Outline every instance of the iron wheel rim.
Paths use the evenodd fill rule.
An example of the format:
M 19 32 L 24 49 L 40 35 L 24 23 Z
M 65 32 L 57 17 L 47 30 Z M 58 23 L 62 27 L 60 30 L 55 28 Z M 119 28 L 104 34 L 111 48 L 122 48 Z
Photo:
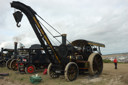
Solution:
M 94 73 L 98 75 L 102 73 L 103 67 L 103 62 L 101 56 L 97 55 L 94 57 L 93 63 L 93 67 Z
M 67 74 L 70 81 L 74 80 L 75 78 L 76 80 L 77 75 L 77 71 L 78 73 L 77 68 L 75 65 L 76 64 L 73 64 L 69 66 L 68 73 Z

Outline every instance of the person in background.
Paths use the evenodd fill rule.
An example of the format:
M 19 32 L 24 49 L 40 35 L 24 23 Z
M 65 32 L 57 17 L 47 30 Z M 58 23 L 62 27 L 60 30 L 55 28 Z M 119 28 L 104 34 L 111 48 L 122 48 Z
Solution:
M 115 68 L 116 70 L 117 68 L 117 59 L 115 58 L 113 62 L 114 62 Z

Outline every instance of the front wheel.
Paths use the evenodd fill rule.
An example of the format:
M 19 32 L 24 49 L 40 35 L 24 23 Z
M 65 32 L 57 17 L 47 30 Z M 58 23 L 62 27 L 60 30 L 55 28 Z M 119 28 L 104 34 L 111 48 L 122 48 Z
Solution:
M 10 66 L 12 70 L 17 71 L 17 61 L 18 60 L 14 59 L 10 62 Z
M 52 78 L 58 78 L 59 76 L 60 75 L 56 74 L 54 70 L 52 70 L 56 68 L 53 68 L 53 64 L 51 62 L 48 67 L 48 71 L 47 71 L 49 76 Z
M 12 60 L 13 59 L 9 59 L 6 63 L 6 67 L 9 69 L 11 69 L 10 64 L 10 63 Z
M 29 66 L 25 67 L 25 71 L 27 74 L 31 74 L 35 72 L 35 66 L 33 65 L 27 65 Z
M 70 62 L 66 65 L 65 70 L 65 74 L 64 72 L 65 76 L 65 79 L 68 81 L 72 81 L 76 79 L 79 74 L 79 70 L 77 64 L 74 62 Z

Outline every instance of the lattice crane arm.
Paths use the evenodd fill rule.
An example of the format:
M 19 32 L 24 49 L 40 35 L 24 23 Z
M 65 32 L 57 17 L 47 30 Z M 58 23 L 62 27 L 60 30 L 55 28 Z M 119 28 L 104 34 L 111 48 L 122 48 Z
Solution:
M 17 11 L 13 14 L 16 21 L 17 22 L 17 26 L 20 26 L 18 25 L 22 18 L 22 13 L 20 12 L 23 12 L 27 17 L 36 35 L 41 44 L 45 51 L 47 55 L 48 55 L 51 62 L 54 63 L 54 61 L 51 54 L 49 52 L 45 43 L 46 41 L 47 44 L 51 49 L 53 53 L 55 58 L 56 58 L 59 63 L 61 63 L 60 57 L 58 55 L 49 39 L 47 35 L 43 29 L 40 23 L 39 22 L 39 21 L 36 16 L 37 14 L 32 8 L 18 1 L 14 1 L 10 4 L 12 5 L 10 6 L 14 8 L 19 10 L 21 11 Z

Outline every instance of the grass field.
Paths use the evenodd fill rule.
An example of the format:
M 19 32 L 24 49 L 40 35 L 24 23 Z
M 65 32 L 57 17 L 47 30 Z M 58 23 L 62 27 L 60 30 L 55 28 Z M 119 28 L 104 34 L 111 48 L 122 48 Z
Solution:
M 64 76 L 60 76 L 60 77 L 56 79 L 52 79 L 47 75 L 43 75 L 43 72 L 38 73 L 42 78 L 43 79 L 41 83 L 37 84 L 40 85 L 128 85 L 128 64 L 118 64 L 118 69 L 116 70 L 114 69 L 114 65 L 111 63 L 106 63 L 108 64 L 104 64 L 104 67 L 103 72 L 99 77 L 95 76 L 92 77 L 87 74 L 83 75 L 79 75 L 77 79 L 76 80 L 71 82 L 67 82 L 64 78 Z M 2 79 L 0 79 L 0 85 L 34 85 L 30 83 L 29 77 L 35 74 L 21 74 L 15 71 L 9 70 L 8 69 L 4 67 L 5 68 L 0 68 L 0 73 L 9 73 L 9 76 L 7 76 Z

